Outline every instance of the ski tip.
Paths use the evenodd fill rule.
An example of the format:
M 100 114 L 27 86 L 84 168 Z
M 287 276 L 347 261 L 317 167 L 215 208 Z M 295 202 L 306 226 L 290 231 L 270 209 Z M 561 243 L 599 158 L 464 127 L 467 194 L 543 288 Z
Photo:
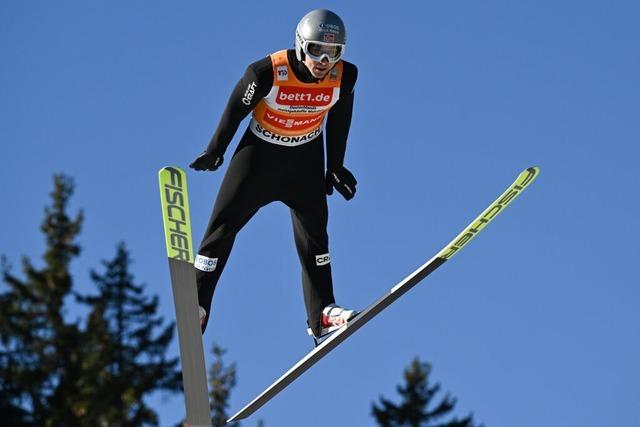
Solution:
M 540 173 L 540 167 L 538 166 L 531 166 L 522 172 L 522 174 L 529 174 L 533 176 L 533 177 L 537 177 Z
M 177 166 L 173 166 L 169 165 L 171 166 L 165 166 L 159 169 L 158 173 L 160 176 L 163 172 L 168 171 L 176 171 L 182 175 L 185 175 L 185 171 L 181 168 Z
M 535 172 L 537 174 L 541 173 L 540 172 L 540 167 L 538 166 L 532 166 L 528 168 L 527 169 L 527 170 Z
M 540 168 L 537 166 L 529 167 L 520 173 L 514 184 L 518 186 L 518 190 L 521 190 L 525 188 L 530 184 L 536 179 L 540 172 Z

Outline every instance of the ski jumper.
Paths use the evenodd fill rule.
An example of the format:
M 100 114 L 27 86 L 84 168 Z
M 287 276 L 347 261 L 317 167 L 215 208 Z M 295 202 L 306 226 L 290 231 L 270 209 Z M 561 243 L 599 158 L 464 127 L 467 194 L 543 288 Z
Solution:
M 327 231 L 328 214 L 325 181 L 325 150 L 323 142 L 323 124 L 327 135 L 327 168 L 342 167 L 353 105 L 353 90 L 358 72 L 354 65 L 342 60 L 322 79 L 314 78 L 303 63 L 296 59 L 295 51 L 291 49 L 277 52 L 250 65 L 232 93 L 217 129 L 207 149 L 218 153 L 224 153 L 241 122 L 249 113 L 253 112 L 250 124 L 242 137 L 225 174 L 195 261 L 199 303 L 208 312 L 203 330 L 209 320 L 213 293 L 230 254 L 236 235 L 261 207 L 275 201 L 284 202 L 290 209 L 296 246 L 302 269 L 303 294 L 310 328 L 315 334 L 319 334 L 322 309 L 335 301 L 333 290 Z

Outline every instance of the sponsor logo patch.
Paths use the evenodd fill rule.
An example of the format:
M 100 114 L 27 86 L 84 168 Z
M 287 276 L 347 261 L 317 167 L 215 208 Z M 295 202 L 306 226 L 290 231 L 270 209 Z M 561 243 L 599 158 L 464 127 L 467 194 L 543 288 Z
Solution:
M 320 31 L 329 31 L 336 34 L 339 34 L 340 30 L 340 28 L 338 25 L 332 24 L 321 23 L 318 27 L 322 30 Z
M 322 122 L 324 118 L 324 112 L 316 115 L 297 118 L 294 118 L 266 110 L 263 118 L 265 122 L 278 128 L 282 128 L 294 130 L 306 129 Z
M 211 272 L 215 270 L 218 262 L 218 258 L 209 258 L 201 255 L 197 255 L 195 261 L 194 266 L 198 269 L 205 272 Z
M 288 69 L 286 65 L 282 65 L 277 67 L 277 80 L 280 81 L 284 81 L 288 80 Z
M 316 256 L 316 265 L 318 266 L 322 266 L 326 265 L 330 263 L 330 256 L 328 252 L 327 254 L 319 255 Z
M 333 88 L 311 88 L 289 87 L 283 86 L 285 87 L 280 87 L 276 99 L 277 103 L 281 105 L 296 106 L 306 106 L 321 107 L 330 106 L 333 94 Z
M 297 136 L 289 136 L 281 135 L 263 128 L 258 122 L 254 120 L 251 125 L 251 131 L 261 139 L 271 143 L 287 146 L 297 146 L 308 142 L 319 136 L 322 131 L 322 127 L 320 126 L 313 130 L 305 134 Z
M 323 35 L 323 41 L 329 43 L 335 43 L 335 34 L 330 33 L 326 33 L 324 34 Z

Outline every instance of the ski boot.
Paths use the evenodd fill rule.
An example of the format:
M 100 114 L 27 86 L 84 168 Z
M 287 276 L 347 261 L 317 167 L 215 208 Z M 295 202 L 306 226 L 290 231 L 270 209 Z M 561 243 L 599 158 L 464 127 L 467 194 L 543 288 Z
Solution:
M 331 304 L 326 307 L 322 311 L 320 335 L 317 338 L 310 328 L 307 329 L 309 335 L 313 337 L 315 345 L 317 346 L 333 332 L 344 326 L 352 319 L 360 313 L 360 311 L 354 310 L 348 310 L 335 304 Z

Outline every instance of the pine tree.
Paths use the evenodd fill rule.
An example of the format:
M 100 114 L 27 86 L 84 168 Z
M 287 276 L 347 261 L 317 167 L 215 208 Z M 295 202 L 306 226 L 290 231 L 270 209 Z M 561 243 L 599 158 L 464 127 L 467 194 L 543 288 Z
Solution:
M 214 344 L 212 350 L 215 359 L 209 370 L 210 396 L 210 400 L 212 408 L 212 427 L 219 427 L 223 426 L 232 427 L 240 427 L 238 423 L 225 424 L 228 417 L 226 411 L 228 407 L 231 390 L 236 384 L 236 367 L 234 363 L 227 367 L 223 359 L 223 357 L 226 351 L 216 344 Z
M 158 297 L 148 298 L 144 293 L 144 286 L 136 285 L 130 270 L 131 259 L 124 243 L 119 243 L 113 260 L 102 262 L 106 270 L 102 274 L 92 271 L 91 276 L 97 286 L 99 295 L 89 297 L 81 297 L 80 301 L 91 307 L 87 328 L 87 339 L 85 345 L 92 350 L 86 361 L 82 385 L 83 401 L 90 410 L 85 415 L 86 425 L 132 426 L 158 425 L 157 414 L 144 403 L 143 397 L 157 390 L 181 391 L 180 373 L 177 369 L 178 358 L 167 359 L 166 352 L 173 338 L 174 324 L 163 325 L 164 320 L 157 316 Z
M 156 414 L 143 403 L 143 396 L 159 389 L 178 391 L 180 387 L 177 359 L 167 360 L 165 354 L 173 335 L 173 324 L 163 327 L 161 318 L 156 316 L 157 296 L 150 300 L 142 295 L 142 287 L 135 285 L 128 270 L 130 262 L 126 249 L 121 244 L 113 261 L 105 263 L 106 271 L 103 275 L 92 273 L 101 293 L 89 298 L 74 292 L 70 264 L 81 252 L 77 240 L 84 219 L 81 210 L 73 218 L 68 212 L 75 182 L 66 175 L 55 175 L 50 205 L 45 208 L 45 218 L 41 227 L 46 243 L 42 267 L 36 267 L 30 259 L 23 257 L 22 264 L 23 279 L 14 275 L 6 257 L 1 257 L 0 270 L 4 284 L 0 299 L 0 424 L 31 427 L 140 426 L 157 424 Z M 73 296 L 90 306 L 91 312 L 85 323 L 79 318 L 69 322 L 67 301 Z
M 77 322 L 68 322 L 65 318 L 65 301 L 72 291 L 72 280 L 69 268 L 72 260 L 80 254 L 80 248 L 76 241 L 84 218 L 81 211 L 72 220 L 67 212 L 69 201 L 74 189 L 73 180 L 65 175 L 54 175 L 54 188 L 51 194 L 52 204 L 45 208 L 45 217 L 41 229 L 46 239 L 46 247 L 43 268 L 36 268 L 26 256 L 22 261 L 23 280 L 14 276 L 6 260 L 2 265 L 2 277 L 9 290 L 0 295 L 0 393 L 3 397 L 3 412 L 17 419 L 16 425 L 28 425 L 46 426 L 61 425 L 72 426 L 79 425 L 75 420 L 75 386 L 81 365 L 81 334 Z
M 462 419 L 455 418 L 451 420 L 440 422 L 441 419 L 450 414 L 457 401 L 448 394 L 431 410 L 429 408 L 432 401 L 441 388 L 439 382 L 430 388 L 429 383 L 429 376 L 431 372 L 431 365 L 420 361 L 416 357 L 408 368 L 404 370 L 404 378 L 405 384 L 396 388 L 402 399 L 401 404 L 395 404 L 380 396 L 380 406 L 372 404 L 372 414 L 380 427 L 473 427 L 473 417 L 470 415 Z
M 210 367 L 208 375 L 209 381 L 209 399 L 211 407 L 211 413 L 212 427 L 242 427 L 238 421 L 226 425 L 226 421 L 229 417 L 227 413 L 231 392 L 237 381 L 237 372 L 235 363 L 228 365 L 222 358 L 227 351 L 214 342 L 212 349 L 212 353 L 214 356 L 214 361 Z M 258 420 L 257 427 L 264 427 L 265 424 L 263 420 Z M 187 427 L 184 421 L 175 427 Z

